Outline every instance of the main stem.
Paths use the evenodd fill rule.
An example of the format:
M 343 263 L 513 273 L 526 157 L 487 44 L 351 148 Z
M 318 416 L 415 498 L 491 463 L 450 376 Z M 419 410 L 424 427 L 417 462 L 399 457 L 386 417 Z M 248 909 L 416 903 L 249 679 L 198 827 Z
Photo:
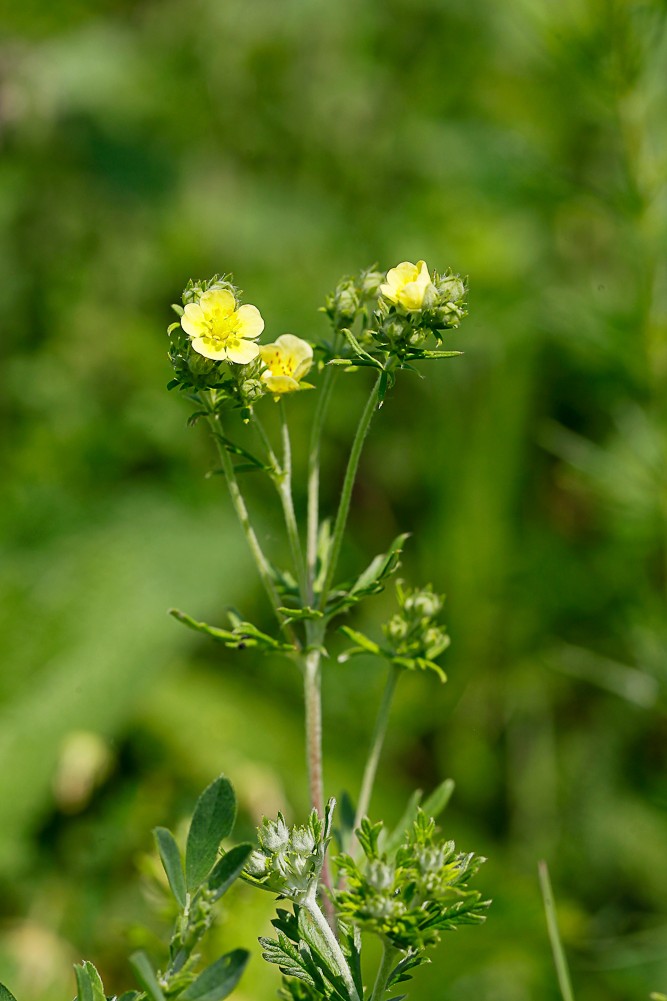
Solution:
M 383 373 L 380 373 L 367 402 L 355 435 L 347 466 L 332 538 L 331 547 L 327 565 L 327 570 L 320 601 L 320 607 L 324 607 L 332 584 L 339 557 L 351 501 L 352 493 L 363 445 L 379 400 L 379 389 Z
M 378 712 L 372 737 L 371 744 L 364 772 L 355 819 L 350 850 L 353 849 L 356 839 L 354 832 L 359 826 L 363 817 L 367 815 L 379 762 L 386 734 L 392 701 L 401 668 L 390 665 L 386 682 Z
M 387 989 L 387 983 L 394 966 L 395 961 L 399 951 L 395 947 L 385 940 L 383 944 L 383 954 L 381 964 L 378 970 L 370 1001 L 381 1001 L 382 996 Z

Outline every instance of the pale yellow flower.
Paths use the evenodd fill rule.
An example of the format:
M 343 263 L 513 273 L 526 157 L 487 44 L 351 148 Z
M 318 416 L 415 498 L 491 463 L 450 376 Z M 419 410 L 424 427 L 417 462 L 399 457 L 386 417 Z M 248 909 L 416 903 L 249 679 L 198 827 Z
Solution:
M 254 342 L 264 328 L 264 322 L 258 309 L 254 305 L 246 304 L 238 307 L 234 295 L 226 288 L 212 288 L 202 294 L 197 303 L 186 304 L 181 320 L 181 326 L 190 337 L 193 349 L 200 354 L 216 361 L 225 360 L 238 364 L 249 364 L 259 355 L 259 346 Z
M 387 272 L 385 284 L 380 285 L 379 292 L 388 301 L 401 306 L 406 310 L 420 310 L 427 303 L 434 289 L 426 263 L 422 260 L 415 265 L 409 262 L 403 262 Z
M 266 385 L 268 390 L 276 396 L 295 391 L 301 389 L 299 382 L 312 366 L 313 350 L 309 343 L 291 334 L 286 334 L 278 337 L 275 343 L 260 346 L 259 351 L 262 360 L 267 367 L 261 376 Z

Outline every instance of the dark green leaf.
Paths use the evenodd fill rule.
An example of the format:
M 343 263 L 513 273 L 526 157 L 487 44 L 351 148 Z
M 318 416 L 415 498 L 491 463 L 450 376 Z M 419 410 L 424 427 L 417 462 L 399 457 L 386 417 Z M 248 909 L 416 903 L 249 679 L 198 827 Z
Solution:
M 159 984 L 154 970 L 148 958 L 144 952 L 138 951 L 131 955 L 129 959 L 130 964 L 140 985 L 144 990 L 152 1001 L 166 1001 Z
M 245 968 L 250 954 L 244 949 L 237 949 L 223 956 L 201 973 L 197 978 L 184 992 L 179 995 L 179 1001 L 221 1001 L 230 994 L 238 982 Z
M 196 805 L 187 839 L 185 871 L 187 889 L 193 891 L 203 883 L 215 863 L 220 842 L 232 832 L 236 816 L 236 801 L 233 788 L 229 780 L 222 776 L 214 780 L 200 796 Z
M 182 861 L 180 850 L 172 834 L 167 828 L 157 827 L 154 832 L 159 854 L 173 894 L 181 910 L 186 906 L 186 887 Z
M 14 996 L 4 984 L 0 983 L 0 1001 L 16 1001 L 16 998 Z
M 221 858 L 215 865 L 208 879 L 208 885 L 210 890 L 214 891 L 216 900 L 223 895 L 240 874 L 248 857 L 253 849 L 253 844 L 244 843 L 234 847 Z

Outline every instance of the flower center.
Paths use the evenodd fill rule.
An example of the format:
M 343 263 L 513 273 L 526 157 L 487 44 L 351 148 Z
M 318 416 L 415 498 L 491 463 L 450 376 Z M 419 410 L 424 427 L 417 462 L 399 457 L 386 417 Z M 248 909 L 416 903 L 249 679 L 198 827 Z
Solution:
M 240 324 L 236 313 L 227 316 L 213 315 L 208 316 L 205 320 L 207 331 L 204 338 L 208 340 L 218 347 L 223 346 L 229 341 L 233 342 L 238 340 L 238 329 Z

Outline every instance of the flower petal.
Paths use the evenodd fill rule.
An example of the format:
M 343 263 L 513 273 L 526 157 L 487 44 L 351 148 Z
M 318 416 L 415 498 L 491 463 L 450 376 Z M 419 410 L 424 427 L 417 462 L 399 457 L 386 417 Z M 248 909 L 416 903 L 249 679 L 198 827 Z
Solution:
M 233 295 L 228 289 L 212 288 L 202 294 L 199 301 L 201 308 L 206 315 L 215 315 L 221 317 L 226 317 L 232 314 L 236 307 L 236 301 Z
M 228 342 L 226 353 L 229 361 L 238 364 L 248 364 L 258 357 L 260 350 L 258 345 L 249 340 L 240 339 Z
M 268 390 L 273 394 L 278 395 L 290 392 L 298 391 L 300 387 L 297 381 L 291 377 L 282 375 L 273 376 L 268 371 L 262 374 L 262 379 L 266 384 Z
M 239 322 L 238 331 L 239 336 L 246 338 L 253 339 L 259 336 L 262 332 L 264 328 L 264 321 L 257 307 L 250 304 L 244 304 L 235 312 Z
M 308 342 L 292 334 L 285 334 L 278 337 L 275 343 L 285 350 L 297 364 L 301 364 L 306 360 L 310 366 L 313 356 L 313 348 Z
M 218 361 L 227 359 L 228 355 L 225 345 L 216 346 L 214 342 L 212 342 L 210 338 L 196 337 L 191 342 L 194 350 L 198 353 L 210 359 Z
M 198 336 L 202 333 L 205 328 L 205 320 L 203 312 L 200 306 L 195 303 L 188 303 L 185 307 L 180 321 L 182 327 L 188 335 L 193 337 Z

